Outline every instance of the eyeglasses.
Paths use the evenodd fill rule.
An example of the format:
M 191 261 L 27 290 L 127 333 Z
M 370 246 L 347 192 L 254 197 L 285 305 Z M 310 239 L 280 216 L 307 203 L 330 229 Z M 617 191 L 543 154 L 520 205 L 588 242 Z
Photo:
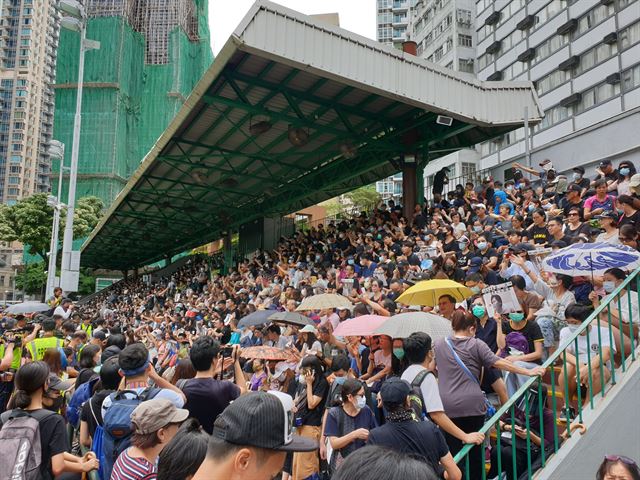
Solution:
M 620 461 L 628 465 L 629 465 L 633 466 L 637 468 L 638 467 L 635 461 L 629 457 L 616 455 L 605 455 L 605 460 L 613 462 L 617 462 Z

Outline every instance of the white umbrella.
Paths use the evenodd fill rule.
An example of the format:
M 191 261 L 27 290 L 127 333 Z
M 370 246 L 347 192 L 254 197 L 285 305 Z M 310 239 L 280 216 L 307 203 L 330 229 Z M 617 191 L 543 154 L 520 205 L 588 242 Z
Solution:
M 45 303 L 34 301 L 25 302 L 9 306 L 5 311 L 5 313 L 12 314 L 26 314 L 42 312 L 48 311 L 51 307 Z
M 577 243 L 561 249 L 547 256 L 542 262 L 542 267 L 544 271 L 563 274 L 571 276 L 586 276 L 603 275 L 605 271 L 611 268 L 618 268 L 629 271 L 634 270 L 640 266 L 640 252 L 627 246 L 603 243 Z
M 406 338 L 416 332 L 422 332 L 426 333 L 434 340 L 452 335 L 451 322 L 445 318 L 431 313 L 421 312 L 409 312 L 396 315 L 390 318 L 380 326 L 374 330 L 373 335 L 387 335 L 393 338 Z

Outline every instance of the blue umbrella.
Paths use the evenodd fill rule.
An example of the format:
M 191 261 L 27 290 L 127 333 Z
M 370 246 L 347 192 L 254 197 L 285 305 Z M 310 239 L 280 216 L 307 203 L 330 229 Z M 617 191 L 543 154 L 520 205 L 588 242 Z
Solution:
M 629 271 L 634 270 L 640 266 L 640 252 L 626 246 L 600 242 L 602 243 L 577 243 L 561 249 L 547 256 L 542 262 L 542 267 L 544 271 L 574 276 L 584 276 L 603 275 L 605 271 L 611 268 L 618 268 Z

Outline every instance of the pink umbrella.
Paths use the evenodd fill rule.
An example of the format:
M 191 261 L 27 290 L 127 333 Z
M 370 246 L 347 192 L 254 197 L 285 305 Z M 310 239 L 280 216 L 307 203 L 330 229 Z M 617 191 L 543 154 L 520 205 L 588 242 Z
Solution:
M 334 335 L 342 337 L 347 336 L 371 336 L 373 331 L 379 327 L 391 317 L 387 317 L 378 315 L 364 315 L 351 319 L 347 320 L 339 324 L 334 331 Z

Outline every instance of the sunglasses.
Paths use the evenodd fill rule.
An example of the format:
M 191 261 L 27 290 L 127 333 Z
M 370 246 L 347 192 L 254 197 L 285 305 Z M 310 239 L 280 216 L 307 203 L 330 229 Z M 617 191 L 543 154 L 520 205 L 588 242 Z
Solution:
M 635 461 L 629 457 L 616 455 L 605 455 L 605 460 L 612 462 L 616 462 L 620 461 L 628 465 L 629 465 L 633 466 L 637 468 L 637 465 Z

